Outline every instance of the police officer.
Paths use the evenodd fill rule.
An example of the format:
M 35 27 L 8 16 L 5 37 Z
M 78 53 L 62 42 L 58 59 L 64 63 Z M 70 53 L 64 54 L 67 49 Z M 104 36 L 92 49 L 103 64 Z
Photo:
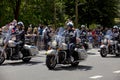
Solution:
M 112 32 L 112 39 L 115 43 L 115 53 L 118 53 L 118 45 L 117 45 L 119 41 L 119 31 L 118 26 L 114 26 Z
M 76 42 L 76 37 L 75 32 L 73 28 L 73 24 L 70 22 L 68 23 L 67 24 L 67 28 L 64 33 L 65 37 L 65 42 L 68 46 L 68 50 L 67 55 L 68 53 L 67 57 L 68 61 L 71 61 L 71 57 L 72 53 L 74 50 Z
M 81 39 L 87 39 L 87 33 L 86 26 L 85 25 L 81 25 L 80 36 Z
M 25 43 L 25 31 L 23 29 L 24 25 L 23 22 L 18 22 L 16 28 L 17 26 L 16 33 L 16 42 L 15 40 L 16 44 L 15 56 L 18 57 L 18 53 L 23 47 Z

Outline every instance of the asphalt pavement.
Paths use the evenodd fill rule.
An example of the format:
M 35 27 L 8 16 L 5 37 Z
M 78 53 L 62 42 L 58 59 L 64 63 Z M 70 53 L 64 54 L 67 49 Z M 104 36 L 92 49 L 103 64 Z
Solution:
M 87 60 L 80 62 L 78 67 L 72 67 L 69 65 L 57 65 L 55 69 L 56 70 L 50 70 L 46 67 L 45 63 L 45 59 L 46 55 L 45 56 L 45 51 L 40 51 L 39 55 L 38 56 L 33 58 L 29 63 L 23 63 L 21 60 L 17 61 L 8 61 L 6 60 L 4 64 L 0 66 L 0 80 L 120 80 L 120 57 L 116 57 L 113 55 L 109 55 L 105 58 L 102 58 L 99 53 L 98 50 L 100 49 L 92 49 L 88 51 L 88 56 Z

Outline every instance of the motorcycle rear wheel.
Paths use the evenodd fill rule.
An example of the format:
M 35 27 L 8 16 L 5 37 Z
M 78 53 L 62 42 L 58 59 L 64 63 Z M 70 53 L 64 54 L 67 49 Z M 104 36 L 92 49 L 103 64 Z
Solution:
M 115 54 L 116 57 L 119 57 L 120 55 L 120 54 Z
M 28 63 L 31 59 L 32 58 L 28 56 L 31 56 L 28 50 L 25 50 L 21 53 L 23 53 L 23 56 L 22 61 L 26 63 Z
M 22 58 L 23 62 L 27 63 L 32 59 L 30 58 L 23 58 L 23 60 Z
M 78 66 L 79 62 L 75 62 L 71 63 L 71 66 L 76 67 Z

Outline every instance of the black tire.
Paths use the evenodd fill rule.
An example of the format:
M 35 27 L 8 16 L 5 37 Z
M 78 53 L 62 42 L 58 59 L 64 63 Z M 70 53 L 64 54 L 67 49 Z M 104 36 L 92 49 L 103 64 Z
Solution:
M 27 63 L 32 59 L 30 58 L 23 58 L 23 60 L 22 58 L 23 62 Z
M 71 63 L 71 66 L 76 67 L 78 66 L 79 62 L 75 62 Z
M 3 53 L 2 56 L 0 51 L 0 53 L 0 65 L 2 65 L 5 60 L 5 57 Z
M 119 57 L 120 55 L 120 54 L 115 54 L 116 57 Z
M 106 57 L 107 55 L 107 53 L 106 48 L 101 48 L 100 53 L 101 57 Z
M 30 55 L 31 57 L 29 50 L 24 49 L 23 51 L 22 49 L 23 56 L 22 61 L 26 63 L 28 63 L 31 59 Z
M 54 69 L 57 63 L 57 61 L 55 59 L 55 55 L 51 54 L 53 55 L 47 55 L 46 58 L 46 66 L 49 67 L 47 68 L 51 70 Z

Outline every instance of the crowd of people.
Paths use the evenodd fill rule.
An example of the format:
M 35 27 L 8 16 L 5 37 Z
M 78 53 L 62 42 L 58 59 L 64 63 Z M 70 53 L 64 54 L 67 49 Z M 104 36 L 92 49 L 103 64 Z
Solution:
M 40 23 L 38 27 L 34 27 L 34 29 L 31 24 L 27 29 L 26 31 L 26 28 L 23 23 L 24 22 L 18 22 L 15 20 L 13 20 L 13 21 L 6 25 L 0 28 L 0 34 L 1 34 L 5 36 L 7 35 L 5 34 L 9 32 L 11 34 L 15 33 L 17 30 L 16 26 L 20 23 L 20 25 L 22 25 L 21 31 L 22 30 L 23 32 L 23 30 L 25 31 L 24 35 L 25 33 L 25 38 L 27 38 L 31 39 L 34 44 L 34 45 L 38 46 L 39 49 L 42 49 L 47 50 L 48 48 L 48 41 L 49 43 L 52 39 L 53 35 L 57 35 L 59 30 L 59 28 L 55 30 L 51 25 L 49 25 L 45 26 L 41 24 Z M 85 39 L 90 43 L 92 44 L 92 47 L 98 47 L 102 44 L 101 43 L 102 38 L 106 35 L 110 35 L 112 37 L 118 37 L 119 31 L 120 31 L 118 27 L 116 26 L 115 26 L 112 28 L 110 28 L 99 26 L 97 28 L 93 29 L 86 28 L 88 27 L 85 25 L 81 25 L 79 29 L 74 28 L 74 22 L 73 24 L 72 20 L 67 20 L 65 23 L 65 27 L 62 28 L 65 28 L 65 31 L 73 31 L 71 32 L 75 33 L 75 37 L 77 37 L 81 39 Z M 76 42 L 74 39 L 73 42 Z

